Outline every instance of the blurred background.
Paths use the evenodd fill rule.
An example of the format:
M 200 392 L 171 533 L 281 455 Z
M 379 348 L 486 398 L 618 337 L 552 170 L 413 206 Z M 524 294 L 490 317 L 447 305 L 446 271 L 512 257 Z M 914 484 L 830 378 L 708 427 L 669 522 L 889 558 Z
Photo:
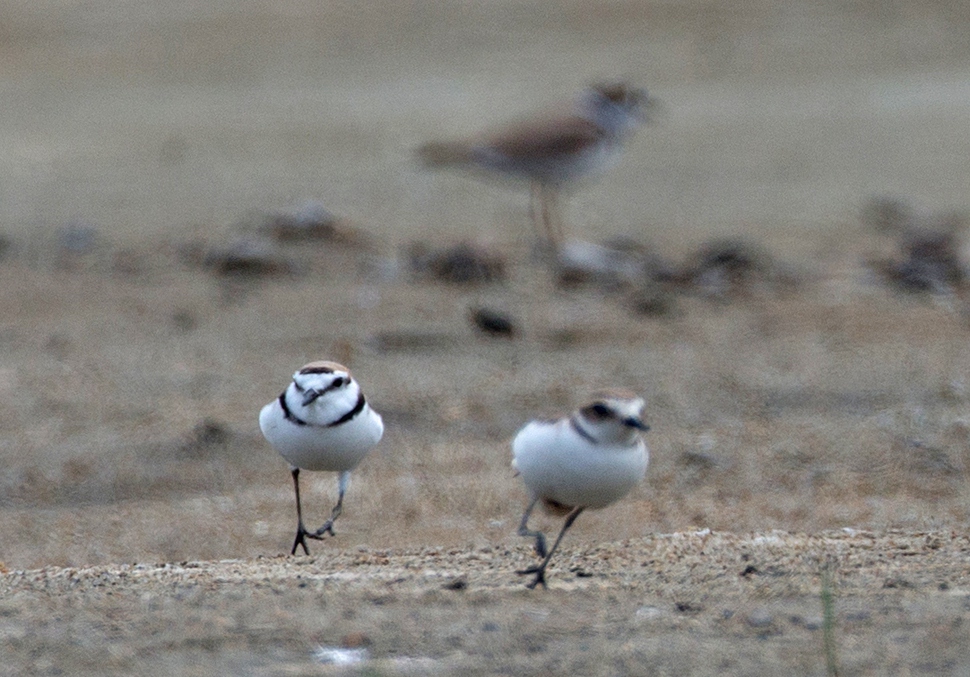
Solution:
M 970 436 L 964 234 L 970 150 L 970 7 L 959 1 L 786 2 L 582 1 L 90 2 L 3 2 L 0 36 L 0 248 L 0 558 L 8 568 L 255 556 L 283 552 L 291 542 L 294 517 L 288 468 L 258 434 L 256 415 L 305 361 L 326 357 L 348 362 L 387 424 L 387 436 L 355 476 L 332 547 L 511 542 L 526 497 L 508 467 L 508 441 L 525 419 L 569 410 L 598 385 L 626 385 L 647 396 L 653 458 L 646 483 L 625 503 L 576 524 L 576 540 L 610 540 L 692 526 L 742 530 L 939 525 L 966 520 Z M 620 269 L 582 259 L 568 276 L 536 261 L 526 192 L 452 173 L 424 172 L 413 150 L 427 140 L 460 137 L 570 97 L 591 81 L 615 78 L 645 86 L 661 105 L 613 170 L 573 191 L 563 203 L 566 228 L 577 241 L 609 244 Z M 309 481 L 305 499 L 311 523 L 329 513 L 336 479 L 323 475 Z M 482 308 L 512 323 L 511 336 L 482 326 Z

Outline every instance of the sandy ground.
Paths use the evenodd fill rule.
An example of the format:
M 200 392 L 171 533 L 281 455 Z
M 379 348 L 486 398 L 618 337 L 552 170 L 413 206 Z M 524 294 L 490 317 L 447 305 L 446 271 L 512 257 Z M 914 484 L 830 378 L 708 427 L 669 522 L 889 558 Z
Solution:
M 962 674 L 966 669 L 966 614 L 969 540 L 953 532 L 855 532 L 731 534 L 705 530 L 566 549 L 556 569 L 560 579 L 547 591 L 528 591 L 509 570 L 509 563 L 525 564 L 531 556 L 524 547 L 426 548 L 415 550 L 350 549 L 310 558 L 269 557 L 259 559 L 34 570 L 6 575 L 0 582 L 0 630 L 19 667 L 32 674 L 131 674 L 482 674 L 825 674 L 822 571 L 838 569 L 833 581 L 837 614 L 835 660 L 845 674 Z
M 0 80 L 6 107 L 0 123 L 0 431 L 0 672 L 12 674 L 398 674 L 823 674 L 822 571 L 832 571 L 839 674 L 965 674 L 970 668 L 966 639 L 970 362 L 965 290 L 906 296 L 887 287 L 867 262 L 895 254 L 897 241 L 858 217 L 870 199 L 889 194 L 908 201 L 924 222 L 968 207 L 970 15 L 963 3 L 715 2 L 107 2 L 2 4 Z M 614 170 L 568 196 L 564 218 L 578 240 L 625 238 L 678 265 L 712 238 L 744 236 L 764 250 L 771 270 L 738 287 L 699 285 L 671 292 L 660 315 L 635 311 L 639 290 L 622 285 L 561 287 L 533 254 L 525 192 L 455 174 L 421 172 L 412 150 L 426 140 L 465 134 L 567 96 L 592 79 L 615 76 L 643 84 L 664 103 L 654 124 L 641 131 Z M 549 591 L 526 591 L 513 572 L 532 557 L 514 531 L 526 497 L 508 467 L 508 441 L 525 419 L 568 410 L 601 385 L 629 386 L 647 397 L 652 459 L 646 482 L 621 504 L 580 518 L 554 564 Z M 295 517 L 287 468 L 259 436 L 255 417 L 299 365 L 322 356 L 349 363 L 388 425 L 385 440 L 356 472 L 334 540 L 314 544 L 311 558 L 285 558 Z M 221 275 L 210 264 L 229 243 L 255 235 L 269 212 L 298 209 L 317 200 L 344 220 L 350 240 L 272 244 L 275 268 L 260 274 Z M 405 254 L 412 242 L 449 246 L 466 239 L 497 254 L 507 270 L 502 282 L 460 286 L 420 277 Z M 507 314 L 520 330 L 514 339 L 486 337 L 469 324 L 468 310 L 482 305 Z M 306 478 L 307 509 L 313 522 L 327 514 L 336 482 L 324 476 Z M 367 663 L 322 665 L 317 647 L 366 649 Z

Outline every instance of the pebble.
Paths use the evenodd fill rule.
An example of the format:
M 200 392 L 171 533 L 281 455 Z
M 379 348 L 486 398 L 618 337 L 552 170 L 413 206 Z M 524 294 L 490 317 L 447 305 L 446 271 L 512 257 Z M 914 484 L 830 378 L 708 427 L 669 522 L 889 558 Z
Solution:
M 635 618 L 639 621 L 654 621 L 667 615 L 666 611 L 654 606 L 645 606 L 637 609 L 635 613 Z
M 314 657 L 318 663 L 329 665 L 336 665 L 340 666 L 353 665 L 360 663 L 369 659 L 369 651 L 365 648 L 353 648 L 329 647 L 319 646 L 313 652 Z
M 482 245 L 463 242 L 456 245 L 439 248 L 435 248 L 425 243 L 416 243 L 410 247 L 407 254 L 412 273 L 420 279 L 427 279 L 457 284 L 475 284 L 499 282 L 506 280 L 506 260 L 505 256 Z
M 509 315 L 503 312 L 483 307 L 469 309 L 469 318 L 475 328 L 486 335 L 505 338 L 514 338 L 517 334 L 516 325 Z
M 772 625 L 774 619 L 772 614 L 767 609 L 759 608 L 751 612 L 746 616 L 745 621 L 750 627 L 757 628 L 763 628 Z
M 239 238 L 223 246 L 215 247 L 208 251 L 203 260 L 203 265 L 218 275 L 253 276 L 251 277 L 290 274 L 294 272 L 295 267 L 292 261 L 276 249 L 269 241 L 249 238 Z
M 556 264 L 558 283 L 565 285 L 589 283 L 612 286 L 627 284 L 637 285 L 646 278 L 645 271 L 646 266 L 644 254 L 631 246 L 606 246 L 580 240 L 571 240 L 563 244 L 559 252 Z

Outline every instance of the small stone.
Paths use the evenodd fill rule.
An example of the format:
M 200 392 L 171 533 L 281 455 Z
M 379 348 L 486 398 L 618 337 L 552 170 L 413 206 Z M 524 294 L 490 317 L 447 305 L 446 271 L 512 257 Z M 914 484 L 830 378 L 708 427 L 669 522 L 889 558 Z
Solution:
M 471 284 L 500 282 L 506 278 L 506 261 L 504 256 L 481 245 L 464 242 L 453 246 L 440 249 L 435 249 L 425 243 L 416 243 L 409 248 L 408 255 L 412 272 L 418 277 L 456 284 Z
M 703 610 L 703 606 L 697 603 L 688 601 L 675 602 L 675 608 L 678 612 L 690 614 L 698 613 Z
M 756 609 L 747 615 L 745 619 L 746 623 L 751 627 L 756 628 L 763 628 L 771 625 L 774 619 L 771 613 L 765 609 Z
M 656 620 L 665 616 L 666 614 L 662 609 L 652 606 L 644 606 L 637 609 L 635 613 L 635 619 L 642 621 L 649 621 Z
M 322 242 L 349 246 L 365 250 L 372 250 L 376 248 L 371 236 L 343 219 L 336 217 L 320 202 L 309 200 L 290 209 L 268 215 L 258 227 L 259 232 L 281 243 L 304 242 Z
M 314 651 L 314 657 L 319 663 L 329 665 L 353 665 L 364 661 L 369 658 L 369 651 L 365 648 L 358 648 L 352 649 L 333 647 L 318 647 Z
M 612 286 L 637 282 L 644 278 L 643 271 L 642 258 L 637 252 L 578 240 L 571 240 L 563 245 L 558 254 L 557 262 L 557 277 L 560 284 L 566 286 L 590 283 Z
M 241 238 L 221 247 L 217 247 L 208 251 L 203 260 L 203 265 L 219 275 L 252 276 L 264 276 L 290 274 L 294 269 L 292 262 L 284 256 L 270 243 L 264 240 Z
M 358 631 L 345 634 L 341 639 L 340 643 L 343 648 L 352 649 L 370 646 L 372 645 L 372 641 L 368 635 L 363 632 Z
M 897 258 L 870 262 L 870 267 L 882 276 L 887 283 L 904 292 L 946 292 L 967 282 L 966 267 L 961 259 L 961 245 L 957 233 L 951 230 L 937 230 L 921 229 L 904 232 L 899 241 L 899 254 Z
M 337 218 L 321 203 L 314 201 L 308 201 L 290 210 L 273 214 L 268 217 L 261 229 L 272 237 L 284 241 L 292 241 L 332 239 Z
M 684 285 L 710 297 L 725 297 L 745 291 L 755 282 L 770 280 L 774 277 L 776 266 L 769 254 L 760 245 L 741 238 L 727 238 L 706 243 L 689 257 L 682 270 L 677 276 L 677 281 Z

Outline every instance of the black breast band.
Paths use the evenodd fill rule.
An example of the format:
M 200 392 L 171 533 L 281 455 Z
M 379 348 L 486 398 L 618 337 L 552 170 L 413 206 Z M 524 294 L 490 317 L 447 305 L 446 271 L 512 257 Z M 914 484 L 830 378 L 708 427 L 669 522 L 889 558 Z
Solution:
M 365 398 L 362 392 L 360 392 L 355 407 L 331 423 L 326 424 L 326 427 L 334 427 L 340 425 L 349 421 L 356 417 L 363 409 L 366 404 Z
M 354 419 L 364 409 L 366 402 L 364 395 L 360 392 L 355 406 L 350 410 L 335 420 L 329 423 L 320 425 L 319 427 L 335 427 Z M 290 409 L 286 401 L 286 390 L 278 398 L 279 403 L 284 415 L 285 419 L 299 426 L 316 425 L 302 419 L 295 415 Z
M 570 416 L 569 421 L 570 425 L 579 435 L 592 444 L 598 444 L 597 440 L 586 430 L 581 425 L 575 416 Z
M 304 426 L 308 424 L 307 422 L 301 419 L 294 414 L 292 412 L 289 408 L 286 401 L 286 390 L 279 396 L 278 400 L 286 420 L 290 421 L 297 425 Z

